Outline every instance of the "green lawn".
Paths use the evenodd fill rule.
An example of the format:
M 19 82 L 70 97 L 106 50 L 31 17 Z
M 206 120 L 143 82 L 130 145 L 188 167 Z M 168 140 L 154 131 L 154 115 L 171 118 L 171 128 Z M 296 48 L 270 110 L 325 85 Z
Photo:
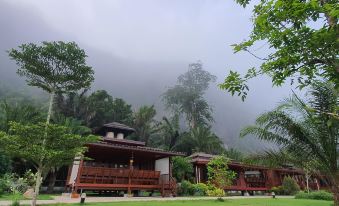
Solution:
M 22 194 L 4 194 L 0 196 L 0 201 L 5 200 L 23 200 L 25 199 Z M 40 200 L 53 200 L 52 195 L 46 194 L 40 194 L 38 198 Z
M 222 202 L 214 200 L 201 200 L 183 201 L 177 200 L 179 201 L 151 201 L 129 202 L 104 203 L 87 203 L 84 205 L 93 206 L 329 206 L 333 205 L 332 201 L 311 200 L 291 199 L 237 199 L 235 200 L 226 200 Z M 74 205 L 81 205 L 79 204 L 71 204 Z

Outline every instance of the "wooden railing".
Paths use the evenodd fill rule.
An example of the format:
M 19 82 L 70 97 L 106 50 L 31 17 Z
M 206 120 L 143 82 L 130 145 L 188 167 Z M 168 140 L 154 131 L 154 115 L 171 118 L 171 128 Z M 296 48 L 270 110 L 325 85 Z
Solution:
M 168 196 L 176 196 L 177 192 L 177 187 L 176 180 L 172 177 L 167 174 L 164 174 L 160 176 L 160 182 L 161 188 L 160 190 L 161 194 L 163 197 Z
M 139 170 L 126 168 L 116 168 L 96 167 L 82 166 L 81 170 L 79 183 L 102 184 L 125 184 L 148 185 L 158 185 L 159 183 L 160 171 L 143 170 Z

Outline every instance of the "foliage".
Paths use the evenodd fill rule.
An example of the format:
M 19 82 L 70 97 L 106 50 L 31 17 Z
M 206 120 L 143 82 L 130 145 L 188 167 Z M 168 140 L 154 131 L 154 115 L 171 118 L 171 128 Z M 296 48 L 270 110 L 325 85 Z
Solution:
M 339 133 L 339 120 L 337 111 L 338 107 L 338 93 L 333 84 L 322 82 L 318 82 L 313 84 L 307 95 L 309 99 L 305 102 L 295 95 L 281 103 L 275 110 L 263 114 L 256 119 L 256 125 L 247 127 L 242 131 L 241 136 L 252 134 L 264 140 L 275 142 L 283 150 L 287 151 L 292 157 L 300 162 L 308 163 L 312 160 L 317 169 L 328 175 L 333 185 L 332 189 L 334 194 L 339 194 L 339 171 L 337 163 L 339 157 L 337 148 Z M 337 201 L 339 205 L 339 195 Z
M 36 176 L 35 193 L 32 204 L 35 204 L 41 182 L 41 178 L 45 176 L 49 172 L 51 168 L 69 164 L 73 161 L 75 156 L 79 155 L 86 150 L 85 144 L 91 142 L 96 141 L 97 137 L 91 135 L 87 136 L 74 135 L 69 133 L 69 129 L 66 127 L 53 124 L 45 124 L 41 123 L 24 125 L 19 123 L 11 122 L 10 127 L 9 134 L 0 131 L 0 145 L 6 153 L 12 156 L 24 159 L 32 163 L 37 171 Z
M 4 101 L 0 102 L 0 130 L 7 132 L 9 131 L 9 122 L 13 121 L 21 123 L 29 123 L 27 122 L 36 123 L 42 121 L 44 118 L 44 114 L 41 109 L 36 106 L 37 105 L 30 104 L 26 102 L 21 102 L 9 103 L 4 100 Z
M 233 171 L 228 170 L 228 166 L 229 160 L 224 156 L 220 155 L 212 158 L 207 165 L 207 167 L 208 181 L 209 185 L 213 185 L 214 187 L 222 189 L 232 184 L 232 181 L 235 177 L 235 172 Z
M 11 204 L 11 206 L 20 206 L 20 202 L 18 200 L 14 200 Z
M 190 128 L 195 128 L 199 124 L 205 125 L 209 122 L 214 120 L 211 114 L 212 109 L 207 102 L 203 97 L 204 93 L 208 88 L 210 83 L 215 81 L 216 77 L 212 75 L 208 72 L 203 69 L 201 62 L 189 64 L 189 71 L 179 76 L 177 82 L 178 84 L 173 87 L 168 89 L 163 95 L 163 100 L 165 103 L 166 107 L 170 109 L 176 113 L 178 112 L 184 114 Z
M 166 150 L 173 151 L 173 150 L 177 150 L 177 146 L 178 146 L 185 133 L 181 131 L 179 123 L 179 115 L 175 114 L 172 118 L 163 117 L 163 119 L 159 124 L 157 127 L 157 136 L 151 139 L 153 145 L 157 147 L 160 147 Z
M 224 189 L 212 186 L 212 187 L 210 186 L 207 192 L 207 195 L 210 196 L 214 197 L 218 197 L 220 198 L 225 196 L 225 192 Z
M 23 177 L 19 177 L 19 176 L 13 173 L 7 173 L 4 175 L 0 177 L 0 195 L 6 193 L 12 193 L 14 194 L 19 193 L 23 193 L 29 188 L 33 186 L 35 182 L 34 175 L 31 171 L 27 171 Z
M 144 106 L 140 107 L 133 115 L 133 128 L 137 131 L 130 137 L 132 138 L 146 143 L 146 145 L 149 145 L 149 141 L 153 134 L 157 133 L 156 128 L 156 123 L 155 119 L 156 111 L 154 107 L 154 105 L 150 106 Z
M 283 180 L 282 184 L 282 188 L 284 192 L 285 195 L 294 195 L 301 190 L 300 189 L 300 188 L 296 181 L 291 177 L 285 177 Z
M 295 196 L 296 199 L 306 199 L 323 200 L 333 200 L 333 194 L 330 193 L 326 191 L 314 191 L 309 193 L 301 191 L 302 192 L 297 193 Z
M 209 188 L 206 184 L 202 183 L 198 183 L 193 185 L 194 189 L 194 195 L 197 196 L 206 196 Z
M 253 29 L 248 39 L 239 44 L 234 45 L 234 52 L 245 51 L 262 61 L 262 63 L 259 68 L 251 68 L 243 77 L 237 71 L 231 71 L 220 87 L 226 90 L 232 94 L 238 94 L 244 100 L 249 89 L 246 81 L 260 75 L 266 75 L 272 78 L 273 85 L 279 86 L 283 84 L 286 80 L 290 79 L 292 84 L 297 83 L 297 87 L 302 88 L 309 85 L 314 81 L 318 79 L 327 79 L 333 83 L 337 88 L 339 83 L 338 50 L 338 31 L 337 19 L 339 14 L 337 1 L 327 0 L 320 1 L 314 0 L 306 1 L 294 0 L 290 1 L 278 0 L 257 1 L 253 11 Z M 265 57 L 259 57 L 251 50 L 256 44 L 263 42 L 266 47 L 269 52 Z M 250 4 L 251 0 L 236 0 L 236 2 L 245 7 Z
M 36 124 L 30 124 L 24 125 L 19 123 L 11 122 L 9 134 L 1 133 L 0 138 L 0 142 L 5 152 L 15 157 L 19 157 L 27 160 L 33 162 L 36 169 L 40 168 L 43 172 L 47 172 L 51 166 L 66 165 L 73 161 L 74 157 L 85 150 L 84 144 L 95 141 L 97 138 L 91 135 L 83 137 L 79 135 L 70 134 L 67 127 L 51 124 L 47 125 L 42 123 Z M 47 132 L 47 139 L 45 136 L 45 132 Z M 45 141 L 45 145 L 41 143 Z
M 173 177 L 175 177 L 178 182 L 182 181 L 186 179 L 186 180 L 191 178 L 193 174 L 193 167 L 188 157 L 182 157 L 178 156 L 180 157 L 173 157 L 173 167 L 172 169 L 173 173 Z
M 275 195 L 284 195 L 284 193 L 285 195 L 284 190 L 282 186 L 276 186 L 278 187 L 273 187 L 271 188 L 271 192 L 274 192 Z
M 94 73 L 91 67 L 87 66 L 85 60 L 87 56 L 83 50 L 79 48 L 75 42 L 71 42 L 67 43 L 61 41 L 57 42 L 42 42 L 41 46 L 32 43 L 19 45 L 19 49 L 12 49 L 9 51 L 9 55 L 17 64 L 20 68 L 16 72 L 21 76 L 26 76 L 28 85 L 41 88 L 49 93 L 58 92 L 62 93 L 70 91 L 76 91 L 85 88 L 89 88 L 94 79 L 93 76 Z
M 7 155 L 0 149 L 0 176 L 10 171 L 11 169 L 11 160 L 9 156 Z
M 182 138 L 177 147 L 178 150 L 181 151 L 188 152 L 186 153 L 191 154 L 195 152 L 203 152 L 211 154 L 219 154 L 223 152 L 224 150 L 223 143 L 215 134 L 211 132 L 211 127 L 198 126 L 194 128 Z
M 53 116 L 52 121 L 54 123 L 65 127 L 68 128 L 68 132 L 72 134 L 85 135 L 87 135 L 91 133 L 92 132 L 91 129 L 85 126 L 83 126 L 82 121 L 76 119 L 71 117 L 66 117 L 61 114 L 57 114 Z
M 74 92 L 68 93 L 66 95 L 58 94 L 55 101 L 56 109 L 59 113 L 63 114 L 63 116 L 81 120 L 84 125 L 91 128 L 99 127 L 106 123 L 111 122 L 117 122 L 130 125 L 132 122 L 132 113 L 131 105 L 127 104 L 123 99 L 117 98 L 113 98 L 107 91 L 103 90 L 99 90 L 92 93 L 88 96 L 86 95 L 87 89 L 79 94 Z
M 192 183 L 188 181 L 185 180 L 181 182 L 180 185 L 178 192 L 179 195 L 182 196 L 190 196 L 194 195 L 194 187 Z
M 245 159 L 245 156 L 241 151 L 234 148 L 229 148 L 231 149 L 226 149 L 224 153 L 227 157 L 233 160 L 241 162 Z

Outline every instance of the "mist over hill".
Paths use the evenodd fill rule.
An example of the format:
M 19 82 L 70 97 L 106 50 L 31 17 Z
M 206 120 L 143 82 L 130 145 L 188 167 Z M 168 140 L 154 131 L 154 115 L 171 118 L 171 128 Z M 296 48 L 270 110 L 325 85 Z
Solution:
M 239 132 L 242 127 L 252 123 L 257 115 L 274 107 L 278 101 L 289 95 L 291 88 L 287 86 L 280 88 L 272 88 L 270 80 L 265 78 L 260 78 L 250 82 L 251 89 L 247 101 L 243 102 L 237 97 L 233 97 L 217 87 L 231 68 L 243 71 L 252 66 L 257 65 L 261 62 L 248 54 L 234 54 L 230 45 L 241 41 L 247 36 L 251 26 L 249 11 L 243 9 L 232 2 L 220 1 L 195 1 L 146 1 L 142 4 L 137 2 L 128 4 L 123 1 L 103 2 L 76 1 L 72 3 L 66 1 L 44 2 L 39 4 L 33 1 L 8 1 L 0 0 L 0 85 L 5 85 L 12 89 L 43 96 L 45 94 L 40 90 L 27 87 L 24 80 L 16 75 L 16 64 L 10 60 L 6 51 L 23 43 L 47 41 L 74 41 L 85 50 L 88 56 L 88 64 L 95 69 L 95 81 L 91 90 L 105 89 L 114 97 L 123 98 L 135 108 L 147 104 L 156 104 L 159 119 L 166 114 L 160 97 L 164 91 L 175 84 L 177 76 L 188 70 L 188 64 L 200 60 L 204 63 L 204 69 L 217 76 L 217 82 L 211 86 L 205 97 L 213 107 L 214 117 L 213 129 L 228 147 L 235 147 L 248 152 L 252 152 L 267 145 L 254 138 L 239 139 Z

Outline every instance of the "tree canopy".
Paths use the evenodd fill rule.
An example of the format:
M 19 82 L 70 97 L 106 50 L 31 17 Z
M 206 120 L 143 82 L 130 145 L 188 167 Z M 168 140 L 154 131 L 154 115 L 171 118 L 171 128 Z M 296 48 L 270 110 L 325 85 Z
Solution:
M 19 67 L 17 71 L 18 75 L 26 77 L 27 85 L 39 87 L 50 93 L 55 92 L 60 92 L 62 93 L 70 91 L 76 91 L 85 88 L 89 88 L 94 79 L 93 75 L 94 73 L 91 67 L 86 65 L 86 58 L 87 56 L 83 50 L 79 48 L 75 42 L 71 42 L 67 43 L 60 41 L 58 42 L 44 42 L 40 45 L 34 44 L 32 43 L 19 45 L 19 49 L 11 49 L 9 52 L 9 56 L 16 62 Z
M 231 70 L 224 83 L 220 84 L 221 88 L 226 90 L 232 94 L 238 94 L 243 100 L 246 98 L 249 88 L 247 84 L 248 80 L 259 75 L 266 75 L 272 78 L 273 85 L 279 86 L 290 79 L 292 85 L 295 83 L 299 89 L 311 84 L 315 80 L 322 78 L 331 81 L 337 89 L 339 86 L 339 66 L 338 61 L 339 45 L 337 40 L 339 35 L 339 31 L 337 23 L 339 13 L 338 10 L 338 2 L 333 0 L 311 0 L 307 1 L 295 0 L 288 1 L 280 0 L 269 0 L 265 1 L 260 1 L 254 5 L 252 21 L 253 21 L 253 29 L 248 39 L 238 44 L 233 45 L 235 52 L 246 51 L 262 61 L 260 68 L 252 68 L 243 76 L 239 73 Z M 265 57 L 260 57 L 254 53 L 257 43 L 262 43 L 269 48 L 269 52 Z M 253 1 L 249 0 L 236 0 L 237 3 L 245 7 Z
M 73 162 L 74 158 L 86 150 L 85 144 L 96 141 L 98 138 L 92 135 L 86 136 L 75 135 L 70 133 L 67 127 L 51 124 L 37 123 L 39 124 L 23 124 L 12 122 L 11 121 L 10 126 L 9 134 L 0 131 L 0 145 L 4 152 L 5 152 L 11 156 L 25 159 L 33 164 L 37 171 L 36 178 L 35 192 L 32 204 L 36 205 L 36 198 L 39 193 L 39 189 L 41 184 L 41 179 L 49 172 L 51 168 L 59 166 L 67 165 Z
M 212 109 L 211 107 L 203 96 L 205 92 L 208 88 L 211 82 L 215 82 L 216 77 L 212 75 L 207 71 L 203 70 L 203 66 L 201 62 L 189 64 L 189 70 L 185 73 L 179 76 L 177 80 L 177 84 L 173 87 L 168 89 L 163 95 L 163 100 L 167 108 L 171 109 L 174 113 L 179 112 L 185 115 L 185 117 L 188 123 L 189 127 L 193 128 L 200 124 L 206 125 L 208 122 L 213 121 L 212 113 Z

